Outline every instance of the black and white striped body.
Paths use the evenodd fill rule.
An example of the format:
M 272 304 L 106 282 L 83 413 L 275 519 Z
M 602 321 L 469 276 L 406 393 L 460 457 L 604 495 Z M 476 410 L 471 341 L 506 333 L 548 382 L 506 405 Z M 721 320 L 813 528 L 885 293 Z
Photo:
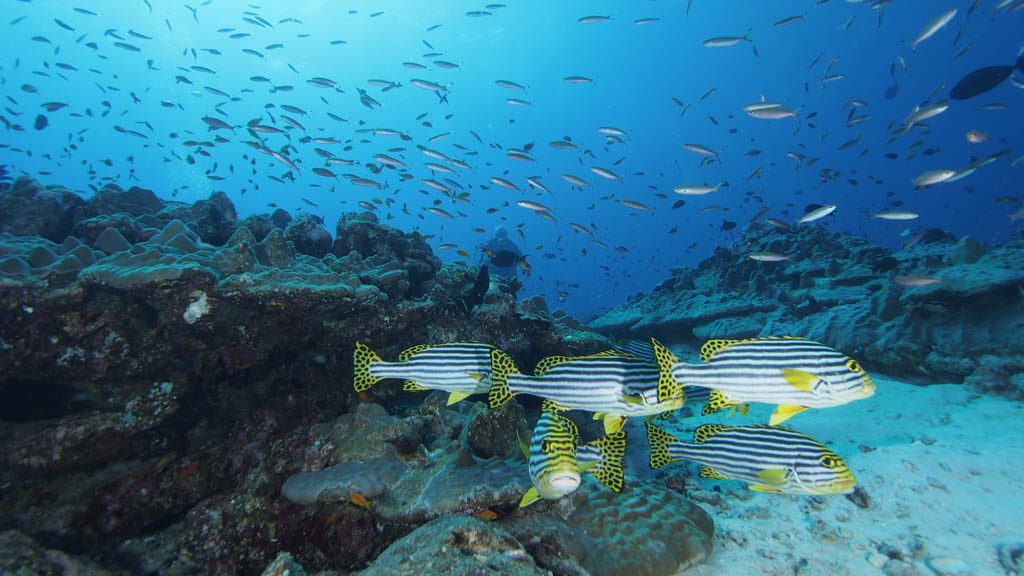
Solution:
M 376 379 L 394 378 L 413 382 L 421 388 L 466 393 L 485 393 L 489 390 L 491 374 L 491 352 L 493 346 L 480 343 L 450 343 L 415 347 L 403 352 L 398 362 L 376 361 L 369 368 L 369 375 Z
M 822 408 L 838 406 L 870 396 L 876 391 L 874 383 L 855 361 L 835 350 L 817 342 L 794 338 L 758 338 L 738 341 L 710 341 L 702 348 L 701 355 L 706 364 L 675 363 L 671 372 L 679 385 L 707 388 L 719 391 L 734 403 L 758 402 L 768 404 L 801 406 L 808 408 Z
M 512 393 L 536 396 L 552 401 L 562 408 L 629 417 L 653 415 L 680 408 L 683 398 L 670 399 L 664 402 L 658 402 L 659 367 L 643 359 L 626 353 L 604 353 L 596 355 L 566 359 L 548 369 L 539 377 L 513 373 L 507 377 L 508 386 Z
M 840 458 L 824 445 L 805 435 L 787 428 L 768 426 L 731 426 L 707 425 L 699 427 L 694 435 L 695 443 L 683 442 L 648 424 L 648 431 L 652 449 L 652 466 L 658 467 L 677 460 L 689 460 L 702 464 L 705 468 L 700 472 L 703 477 L 740 480 L 750 484 L 753 490 L 794 494 L 837 494 L 851 492 L 856 482 L 852 474 Z

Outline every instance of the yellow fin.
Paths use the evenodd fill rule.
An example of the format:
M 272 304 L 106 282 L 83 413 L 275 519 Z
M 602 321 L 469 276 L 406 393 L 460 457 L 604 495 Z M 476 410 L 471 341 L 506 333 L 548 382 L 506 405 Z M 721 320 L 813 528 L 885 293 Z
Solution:
M 729 411 L 726 417 L 732 417 L 737 411 L 744 417 L 748 415 L 749 409 L 749 404 L 745 403 L 743 404 L 738 404 L 731 406 Z
M 520 435 L 518 429 L 516 433 L 519 445 L 527 462 L 530 460 L 529 448 L 526 442 L 524 442 Z
M 562 356 L 550 356 L 541 359 L 534 368 L 534 375 L 538 377 L 542 376 L 553 367 L 572 359 L 572 357 Z
M 665 402 L 673 398 L 683 396 L 682 386 L 676 380 L 672 373 L 673 366 L 679 361 L 664 345 L 653 338 L 651 340 L 653 352 L 659 368 L 658 396 L 657 397 L 658 402 Z
M 793 369 L 782 369 L 784 379 L 795 389 L 805 392 L 811 392 L 820 380 L 817 376 L 804 371 Z
M 417 354 L 424 351 L 434 347 L 436 345 L 425 344 L 421 344 L 406 349 L 400 352 L 398 358 L 401 363 L 407 361 Z
M 622 491 L 624 482 L 623 464 L 626 446 L 626 431 L 619 431 L 587 444 L 596 448 L 602 457 L 587 471 L 608 488 L 616 492 Z
M 675 438 L 660 428 L 648 422 L 646 426 L 651 455 L 650 458 L 650 465 L 652 469 L 658 469 L 675 461 L 669 453 L 668 448 L 670 443 L 676 440 Z
M 769 421 L 769 425 L 774 426 L 782 423 L 799 413 L 807 409 L 806 407 L 794 405 L 778 405 L 776 409 L 772 414 Z
M 782 493 L 782 491 L 778 489 L 768 487 L 759 485 L 750 485 L 749 489 L 753 491 L 768 493 Z
M 497 349 L 491 349 L 491 367 L 492 371 L 491 386 L 488 396 L 488 404 L 491 409 L 497 408 L 504 404 L 515 395 L 508 386 L 507 379 L 509 375 L 518 373 L 518 370 L 512 358 L 502 351 Z
M 642 395 L 623 395 L 622 400 L 627 404 L 638 405 L 642 405 L 646 403 Z
M 466 373 L 466 376 L 475 381 L 479 383 L 483 381 L 486 377 L 486 375 L 478 373 Z
M 728 426 L 717 424 L 706 424 L 700 426 L 694 430 L 694 434 L 693 438 L 695 443 L 702 444 L 706 442 L 710 438 L 729 428 Z
M 403 391 L 424 391 L 429 389 L 412 380 L 406 380 L 403 384 Z
M 709 400 L 702 410 L 702 415 L 707 415 L 715 413 L 724 408 L 730 406 L 737 404 L 737 402 L 731 399 L 719 390 L 712 390 L 709 395 Z
M 473 394 L 473 392 L 463 392 L 460 391 L 456 392 L 451 392 L 448 399 L 447 404 L 449 406 L 457 403 L 465 399 Z
M 770 488 L 773 487 L 779 487 L 785 485 L 787 472 L 783 469 L 760 470 L 757 475 L 764 485 Z
M 569 410 L 569 409 L 558 404 L 552 400 L 542 400 L 541 410 L 543 411 L 564 412 Z
M 699 476 L 705 478 L 721 480 L 729 480 L 730 478 L 718 470 L 708 466 L 702 466 L 699 472 Z
M 705 342 L 701 347 L 699 354 L 701 361 L 706 362 L 710 362 L 713 357 L 719 352 L 734 344 L 746 341 L 742 339 L 713 339 Z
M 623 427 L 627 417 L 616 415 L 606 414 L 603 418 L 604 429 L 606 434 L 613 434 L 620 431 Z
M 523 496 L 520 502 L 519 507 L 525 507 L 535 502 L 541 498 L 538 492 L 535 487 L 531 487 Z
M 367 346 L 362 343 L 357 341 L 355 345 L 354 358 L 354 372 L 353 381 L 355 392 L 364 392 L 382 379 L 371 376 L 370 372 L 372 365 L 378 362 L 382 362 L 382 359 Z

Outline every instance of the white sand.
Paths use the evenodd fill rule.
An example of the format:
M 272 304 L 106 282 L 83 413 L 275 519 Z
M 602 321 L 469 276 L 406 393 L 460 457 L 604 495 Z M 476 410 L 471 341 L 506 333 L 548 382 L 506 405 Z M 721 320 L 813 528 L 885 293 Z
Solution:
M 716 485 L 722 488 L 721 504 L 700 503 L 716 520 L 715 550 L 708 563 L 688 571 L 686 575 L 785 575 L 914 573 L 896 571 L 897 563 L 881 568 L 889 558 L 878 551 L 886 544 L 912 562 L 920 574 L 935 574 L 928 564 L 939 558 L 965 569 L 950 574 L 1004 575 L 994 550 L 998 543 L 1024 540 L 1024 409 L 1021 404 L 999 398 L 974 396 L 960 385 L 917 386 L 877 377 L 878 391 L 874 397 L 839 408 L 804 412 L 785 423 L 828 445 L 844 459 L 871 500 L 869 509 L 861 509 L 842 495 L 820 498 L 754 493 L 738 482 L 718 482 L 698 478 L 688 479 L 688 486 L 700 485 L 695 497 L 714 496 L 710 489 Z M 767 422 L 769 407 L 759 407 L 746 417 L 736 415 L 719 421 L 739 424 Z M 699 417 L 680 421 L 667 429 L 686 437 L 682 431 L 709 420 Z M 875 450 L 862 453 L 862 445 Z

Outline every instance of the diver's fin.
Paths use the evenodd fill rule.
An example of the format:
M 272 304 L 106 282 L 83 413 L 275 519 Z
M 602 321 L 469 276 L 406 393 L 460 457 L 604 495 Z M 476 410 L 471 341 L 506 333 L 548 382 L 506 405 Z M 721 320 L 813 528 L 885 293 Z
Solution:
M 450 393 L 447 403 L 448 406 L 455 404 L 471 396 L 474 392 L 454 391 Z
M 716 469 L 708 466 L 701 466 L 699 473 L 699 477 L 720 480 L 727 480 L 730 478 L 724 474 Z
M 371 369 L 372 365 L 378 362 L 382 362 L 382 359 L 367 346 L 362 343 L 357 341 L 355 346 L 354 357 L 354 387 L 356 392 L 364 392 L 381 380 L 381 378 L 376 378 L 371 375 Z
M 704 424 L 695 429 L 693 439 L 695 443 L 702 444 L 712 437 L 729 428 L 728 426 L 717 424 Z
M 523 496 L 520 502 L 519 507 L 526 507 L 540 499 L 540 496 L 538 492 L 535 487 L 531 487 Z
M 512 358 L 502 351 L 494 348 L 491 352 L 491 367 L 492 373 L 491 382 L 491 386 L 488 397 L 488 402 L 491 409 L 497 408 L 504 404 L 515 395 L 511 390 L 507 381 L 509 375 L 518 373 L 518 370 Z
M 799 413 L 807 409 L 806 407 L 794 405 L 778 405 L 776 409 L 772 414 L 769 421 L 769 425 L 774 426 L 782 423 Z
M 793 369 L 782 369 L 784 379 L 794 388 L 803 392 L 811 392 L 818 383 L 820 379 L 816 376 L 805 371 Z
M 651 455 L 650 458 L 650 465 L 652 469 L 657 469 L 676 461 L 677 459 L 671 457 L 668 450 L 669 444 L 676 439 L 660 428 L 648 422 L 646 426 Z
M 429 389 L 418 383 L 413 380 L 406 380 L 403 384 L 403 391 L 424 391 Z
M 588 473 L 594 476 L 604 485 L 617 493 L 622 490 L 624 483 L 623 463 L 626 446 L 626 431 L 620 431 L 588 443 L 588 446 L 595 447 L 600 455 L 593 467 L 587 469 Z

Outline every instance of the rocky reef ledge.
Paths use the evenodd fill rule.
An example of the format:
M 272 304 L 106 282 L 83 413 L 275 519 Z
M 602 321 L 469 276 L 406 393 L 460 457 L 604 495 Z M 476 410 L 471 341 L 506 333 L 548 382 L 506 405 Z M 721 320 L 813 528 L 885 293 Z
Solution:
M 827 343 L 861 360 L 866 367 L 888 374 L 928 382 L 963 381 L 976 389 L 1024 399 L 1024 248 L 1024 233 L 1018 233 L 1001 246 L 987 247 L 971 237 L 957 238 L 940 230 L 930 229 L 910 240 L 902 250 L 893 252 L 852 236 L 828 231 L 825 226 L 813 225 L 786 230 L 756 222 L 746 230 L 736 248 L 720 247 L 696 268 L 678 269 L 648 294 L 636 296 L 592 321 L 589 326 L 601 332 L 621 337 L 656 337 L 671 345 L 695 348 L 709 338 L 742 338 L 763 335 L 796 335 Z M 781 261 L 757 261 L 748 255 L 768 252 L 789 258 Z
M 165 202 L 148 189 L 107 187 L 87 200 L 78 193 L 24 179 L 0 185 L 0 548 L 0 572 L 75 573 L 259 574 L 282 553 L 270 571 L 298 562 L 311 571 L 364 568 L 389 547 L 422 542 L 440 570 L 476 557 L 519 572 L 602 573 L 582 552 L 611 544 L 657 543 L 660 536 L 608 526 L 599 534 L 582 529 L 606 516 L 668 505 L 687 510 L 672 527 L 694 535 L 662 547 L 662 573 L 701 560 L 710 550 L 711 519 L 679 494 L 640 485 L 628 499 L 582 501 L 545 524 L 551 534 L 542 537 L 527 524 L 500 521 L 513 512 L 529 480 L 514 435 L 528 426 L 521 409 L 490 412 L 474 401 L 446 407 L 441 395 L 401 392 L 401 382 L 384 382 L 361 397 L 352 390 L 352 348 L 359 339 L 390 359 L 406 346 L 469 339 L 491 343 L 513 354 L 527 368 L 543 355 L 588 353 L 607 348 L 609 342 L 536 299 L 517 301 L 513 283 L 497 279 L 480 283 L 476 267 L 441 265 L 422 236 L 382 225 L 372 212 L 343 215 L 332 235 L 317 217 L 276 212 L 240 219 L 223 193 L 192 204 Z M 401 554 L 384 553 L 376 573 L 400 572 Z M 369 509 L 352 502 L 351 491 L 371 500 Z M 441 522 L 436 529 L 414 530 L 427 522 Z M 537 505 L 533 519 L 553 510 Z

